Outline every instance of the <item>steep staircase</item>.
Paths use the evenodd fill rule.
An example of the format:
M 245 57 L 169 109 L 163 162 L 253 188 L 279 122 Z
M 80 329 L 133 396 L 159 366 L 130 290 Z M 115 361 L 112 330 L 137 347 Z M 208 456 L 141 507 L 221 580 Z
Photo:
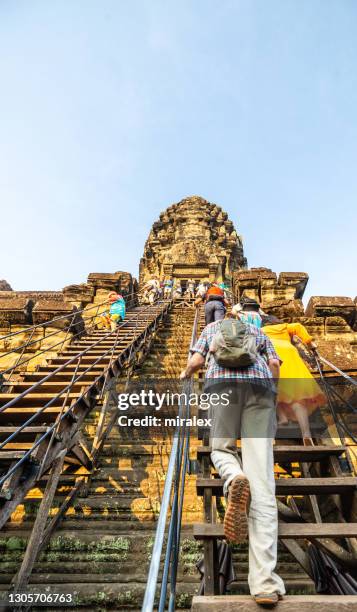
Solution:
M 93 474 L 93 485 L 89 481 L 105 441 L 103 430 L 117 419 L 117 407 L 105 411 L 108 382 L 115 381 L 119 372 L 142 359 L 148 350 L 162 320 L 167 314 L 171 304 L 162 302 L 153 306 L 131 308 L 124 323 L 113 333 L 107 330 L 96 330 L 83 334 L 54 358 L 41 365 L 37 371 L 23 374 L 20 379 L 10 383 L 0 397 L 0 442 L 3 448 L 0 453 L 0 477 L 2 481 L 0 492 L 0 522 L 3 529 L 0 541 L 2 557 L 0 582 L 4 593 L 31 548 L 36 551 L 43 541 L 49 544 L 35 566 L 30 580 L 43 592 L 45 584 L 50 585 L 51 572 L 44 568 L 42 558 L 61 562 L 53 564 L 53 585 L 68 585 L 69 572 L 73 564 L 73 552 L 77 550 L 73 539 L 68 540 L 52 534 L 60 517 L 85 516 L 89 513 L 96 518 L 103 518 L 103 507 L 98 496 L 82 498 L 93 491 L 103 496 L 97 481 L 97 474 Z M 122 553 L 120 536 L 107 544 L 105 540 L 99 547 L 110 554 Z M 49 499 L 49 520 L 44 532 L 39 520 L 46 498 Z M 59 457 L 61 461 L 52 497 L 48 493 L 49 482 L 53 480 L 53 469 Z M 96 562 L 96 550 L 88 544 L 89 555 Z M 83 568 L 79 564 L 80 570 L 76 582 L 81 582 Z M 29 572 L 25 569 L 22 583 L 26 584 Z M 92 539 L 97 540 L 96 529 Z M 47 579 L 42 572 L 47 570 Z
M 84 610 L 103 609 L 137 610 L 141 607 L 167 463 L 171 442 L 171 432 L 165 429 L 154 430 L 144 427 L 136 429 L 132 436 L 115 425 L 103 446 L 95 469 L 83 490 L 70 506 L 35 565 L 30 578 L 30 588 L 42 592 L 47 589 L 63 593 L 72 592 Z M 150 351 L 140 368 L 133 371 L 132 378 L 139 377 L 147 380 L 176 379 L 186 362 L 194 313 L 194 309 L 178 306 L 170 311 L 152 343 Z M 32 491 L 6 524 L 0 542 L 2 557 L 0 581 L 2 590 L 6 590 L 19 567 L 40 501 L 41 487 Z M 178 606 L 188 610 L 197 581 L 194 564 L 199 555 L 189 527 L 183 533 L 182 552 L 185 568 L 179 577 Z M 85 420 L 85 443 L 91 448 L 100 416 L 100 405 L 96 404 Z M 81 470 L 62 478 L 53 506 L 57 508 Z M 48 370 L 54 365 L 61 363 L 76 350 L 75 346 L 48 366 Z M 125 380 L 119 380 L 118 391 L 125 385 Z M 81 340 L 81 347 L 92 339 Z
M 312 544 L 339 561 L 353 573 L 357 571 L 357 523 L 356 504 L 357 480 L 349 462 L 347 446 L 334 441 L 315 437 L 315 446 L 303 446 L 290 439 L 283 440 L 284 430 L 279 428 L 274 449 L 276 488 L 279 518 L 279 536 L 277 573 L 284 579 L 287 595 L 277 606 L 278 610 L 298 610 L 302 612 L 316 610 L 351 611 L 357 609 L 357 595 L 330 596 L 316 594 L 313 572 L 307 549 Z M 194 538 L 203 545 L 204 557 L 204 595 L 194 596 L 191 608 L 192 612 L 211 610 L 215 612 L 229 612 L 237 610 L 252 611 L 260 609 L 251 597 L 242 594 L 247 592 L 246 581 L 242 589 L 236 581 L 228 589 L 229 595 L 219 595 L 219 542 L 224 540 L 223 522 L 225 506 L 223 499 L 223 481 L 217 475 L 210 461 L 209 431 L 203 429 L 199 434 L 202 445 L 196 448 L 198 471 L 196 485 L 197 495 L 203 499 L 203 522 L 193 525 Z M 236 562 L 236 551 L 246 551 L 245 545 L 233 546 L 233 562 Z M 238 442 L 238 454 L 242 452 Z
M 112 359 L 113 337 L 105 337 L 108 332 L 97 331 L 71 344 L 63 353 L 35 372 L 27 374 L 2 397 L 0 407 L 15 398 L 56 368 L 65 366 L 42 386 L 38 394 L 29 394 L 0 415 L 0 441 L 14 431 L 27 415 L 39 414 L 35 424 L 24 428 L 18 440 L 0 452 L 0 469 L 20 459 L 61 413 L 62 403 L 58 398 L 43 413 L 40 409 L 71 381 L 75 371 L 84 373 L 80 384 L 72 385 L 68 401 L 78 406 L 78 421 L 83 422 L 80 443 L 69 449 L 50 514 L 52 518 L 81 477 L 84 481 L 63 512 L 62 518 L 39 555 L 29 579 L 31 592 L 71 593 L 82 610 L 141 610 L 172 440 L 172 431 L 165 427 L 135 427 L 130 432 L 114 423 L 107 438 L 95 450 L 95 470 L 92 461 L 93 445 L 102 421 L 110 425 L 111 410 L 103 417 L 101 392 L 109 367 L 119 394 L 127 388 L 129 373 L 131 384 L 143 380 L 164 388 L 166 383 L 175 382 L 186 363 L 195 311 L 181 299 L 171 308 L 157 305 L 144 312 L 144 306 L 129 313 L 126 330 L 117 344 Z M 348 522 L 348 502 L 352 507 L 357 481 L 355 477 L 342 471 L 339 460 L 346 448 L 328 445 L 306 448 L 279 441 L 275 449 L 277 486 L 281 515 L 278 571 L 284 579 L 289 595 L 289 606 L 282 602 L 277 609 L 321 610 L 321 600 L 316 594 L 309 572 L 304 542 L 348 538 L 353 552 L 356 523 Z M 216 544 L 223 537 L 222 522 L 224 503 L 221 499 L 223 484 L 211 468 L 207 434 L 193 431 L 191 437 L 191 459 L 197 461 L 197 474 L 187 475 L 186 482 L 176 607 L 183 610 L 192 610 L 256 610 L 247 593 L 248 550 L 246 545 L 232 547 L 236 580 L 230 587 L 230 596 L 216 596 Z M 46 473 L 38 483 L 32 470 L 37 458 L 31 456 L 24 468 L 26 486 L 20 497 L 8 487 L 0 506 L 5 525 L 0 536 L 0 590 L 7 591 L 22 562 L 48 478 Z M 205 597 L 198 596 L 199 580 L 196 563 L 205 556 Z M 342 511 L 329 503 L 331 493 L 342 500 Z M 88 347 L 79 364 L 67 362 Z M 352 610 L 350 602 L 343 598 L 347 610 Z M 10 503 L 11 509 L 6 518 L 4 510 Z M 98 338 L 100 348 L 92 346 Z M 142 312 L 138 322 L 134 315 Z M 89 391 L 93 384 L 96 392 Z

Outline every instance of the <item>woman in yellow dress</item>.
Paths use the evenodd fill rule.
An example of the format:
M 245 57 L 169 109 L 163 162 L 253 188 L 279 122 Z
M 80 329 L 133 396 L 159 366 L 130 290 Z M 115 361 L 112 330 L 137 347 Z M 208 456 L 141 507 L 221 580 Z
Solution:
M 309 422 L 309 416 L 316 408 L 325 404 L 326 400 L 318 384 L 310 372 L 297 349 L 292 343 L 294 336 L 298 337 L 309 349 L 314 348 L 313 339 L 301 323 L 285 323 L 280 321 L 275 317 L 262 315 L 262 331 L 269 337 L 282 361 L 279 380 L 277 405 L 278 421 L 281 425 L 287 424 L 290 420 L 298 422 L 300 427 L 304 444 L 309 445 L 313 444 Z

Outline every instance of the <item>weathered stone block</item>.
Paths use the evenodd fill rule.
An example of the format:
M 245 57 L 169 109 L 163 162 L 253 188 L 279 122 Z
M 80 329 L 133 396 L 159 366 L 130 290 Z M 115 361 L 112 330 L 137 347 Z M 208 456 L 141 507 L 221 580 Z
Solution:
M 118 290 L 124 297 L 137 291 L 138 285 L 136 279 L 132 277 L 131 273 L 120 271 L 114 273 L 119 276 L 119 286 Z
M 302 316 L 299 320 L 300 323 L 304 325 L 311 336 L 315 338 L 320 337 L 324 337 L 325 331 L 325 322 L 323 318 L 317 317 L 310 317 Z
M 260 292 L 262 308 L 272 305 L 276 302 L 280 303 L 294 301 L 295 299 L 295 289 L 292 287 L 282 287 L 277 286 L 273 287 L 262 287 Z
M 72 304 L 62 301 L 39 300 L 35 305 L 32 311 L 33 323 L 36 324 L 46 323 L 54 318 L 61 317 L 60 320 L 54 322 L 53 326 L 60 329 L 68 328 L 68 325 L 74 320 L 70 315 L 76 311 Z M 62 315 L 68 315 L 68 317 L 64 317 Z
M 12 300 L 18 297 L 18 293 L 11 290 L 2 290 L 1 293 L 1 300 Z
M 330 339 L 326 339 L 326 337 L 317 338 L 318 349 L 319 353 L 336 366 L 348 373 L 352 371 L 354 375 L 357 369 L 357 354 L 350 342 L 340 339 L 337 341 L 333 341 Z
M 105 289 L 115 291 L 119 291 L 120 273 L 90 273 L 88 277 L 87 282 L 90 286 L 92 286 L 96 289 Z
M 310 299 L 305 312 L 306 316 L 333 317 L 337 316 L 344 318 L 347 323 L 351 326 L 355 323 L 356 307 L 352 299 L 348 297 L 338 296 L 337 297 L 331 296 L 312 296 Z
M 309 278 L 307 273 L 303 272 L 281 272 L 278 280 L 278 284 L 282 286 L 287 286 L 294 287 L 295 291 L 295 296 L 298 300 L 302 298 Z
M 335 316 L 331 317 L 325 317 L 325 334 L 327 339 L 331 340 L 335 339 L 337 341 L 342 340 L 352 342 L 355 340 L 356 336 L 355 332 L 351 328 L 350 326 L 343 317 Z
M 249 270 L 240 270 L 233 273 L 232 278 L 232 284 L 235 301 L 239 301 L 243 295 L 253 297 L 252 292 L 254 293 L 254 299 L 260 300 L 259 295 L 259 273 L 255 271 Z
M 65 302 L 72 302 L 81 303 L 83 306 L 88 303 L 92 302 L 95 294 L 95 287 L 84 283 L 77 285 L 75 284 L 67 286 L 63 288 L 63 297 Z
M 33 301 L 27 298 L 21 297 L 23 298 L 11 297 L 13 298 L 0 299 L 0 327 L 6 323 L 15 324 L 21 324 L 26 325 L 31 323 L 31 312 L 33 304 Z
M 277 298 L 268 302 L 262 302 L 262 309 L 267 313 L 283 319 L 289 322 L 294 321 L 301 317 L 304 313 L 304 309 L 301 300 L 292 299 L 288 300 L 285 298 L 281 299 Z
M 261 268 L 252 268 L 248 270 L 240 270 L 233 273 L 232 283 L 234 295 L 237 302 L 243 295 L 249 295 L 247 291 L 251 292 L 253 289 L 257 301 L 262 301 L 262 293 L 274 288 L 277 283 L 277 275 L 269 269 L 260 267 Z

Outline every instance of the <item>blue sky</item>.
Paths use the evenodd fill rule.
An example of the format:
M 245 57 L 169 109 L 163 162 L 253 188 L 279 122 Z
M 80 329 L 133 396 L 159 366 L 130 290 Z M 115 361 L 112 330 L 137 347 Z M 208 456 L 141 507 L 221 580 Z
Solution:
M 306 295 L 355 295 L 357 160 L 357 3 L 353 0 L 135 0 L 30 0 L 1 0 L 0 9 L 0 126 L 1 278 L 7 279 L 15 289 L 60 289 L 66 284 L 84 282 L 89 272 L 127 270 L 136 274 L 148 231 L 162 209 L 188 195 L 198 194 L 226 209 L 243 239 L 249 266 L 267 266 L 276 271 L 307 271 L 311 275 Z

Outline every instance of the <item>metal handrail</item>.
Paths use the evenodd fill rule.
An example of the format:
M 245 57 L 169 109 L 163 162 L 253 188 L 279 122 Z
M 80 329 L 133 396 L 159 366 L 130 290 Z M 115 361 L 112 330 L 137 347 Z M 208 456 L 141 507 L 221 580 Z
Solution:
M 132 321 L 136 322 L 141 321 L 140 316 L 143 311 L 141 311 L 134 317 L 125 321 L 114 330 L 105 335 L 98 341 L 92 344 L 84 350 L 73 356 L 73 357 L 27 389 L 0 408 L 0 413 L 4 412 L 7 409 L 16 404 L 19 399 L 23 399 L 26 395 L 32 392 L 59 372 L 63 370 L 66 366 L 77 360 L 82 358 L 89 350 L 98 345 L 104 340 L 118 331 Z M 105 357 L 108 353 L 112 351 L 112 347 L 111 347 L 101 355 L 71 383 L 65 387 L 44 406 L 37 414 L 40 414 L 65 392 L 71 386 L 81 378 L 95 365 Z M 126 334 L 121 340 L 125 340 L 130 334 Z M 0 449 L 3 447 L 0 443 Z
M 189 450 L 189 428 L 186 424 L 187 417 L 189 419 L 190 409 L 189 402 L 182 403 L 180 393 L 179 406 L 179 421 L 174 434 L 166 476 L 160 511 L 152 553 L 146 588 L 141 612 L 153 612 L 158 581 L 166 525 L 173 485 L 174 483 L 174 491 L 165 557 L 159 604 L 159 611 L 164 610 L 167 592 L 169 571 L 171 566 L 169 611 L 173 612 L 175 605 L 176 580 L 179 550 L 182 512 L 186 471 L 187 467 Z M 199 309 L 196 308 L 195 318 L 192 330 L 190 346 L 188 353 L 188 360 L 196 338 L 199 318 Z M 183 392 L 186 399 L 192 387 L 192 379 L 184 381 Z M 184 424 L 180 425 L 183 418 Z
M 0 359 L 13 353 L 17 353 L 19 349 L 23 349 L 20 359 L 15 365 L 10 367 L 5 370 L 1 371 L 1 374 L 5 374 L 20 366 L 30 361 L 35 357 L 56 347 L 65 341 L 63 339 L 47 348 L 41 352 L 22 361 L 21 360 L 24 350 L 27 347 L 37 343 L 41 343 L 53 335 L 57 335 L 61 331 L 70 331 L 71 327 L 75 325 L 74 319 L 86 309 L 81 310 L 76 310 L 66 315 L 54 318 L 44 323 L 37 324 L 23 329 L 13 333 L 15 335 L 32 331 L 32 333 L 29 341 L 25 342 L 19 346 L 1 354 Z M 31 340 L 35 329 L 41 327 L 43 328 L 48 326 L 61 319 L 71 319 L 66 330 L 57 330 L 40 339 Z M 88 320 L 92 321 L 94 319 L 98 316 L 98 311 L 101 306 L 108 306 L 108 300 L 99 304 L 96 304 L 88 308 L 86 311 L 96 308 L 96 313 L 88 317 L 84 317 L 79 320 L 78 323 L 83 323 Z M 133 296 L 131 299 L 126 301 L 127 305 L 132 303 L 139 294 L 132 292 L 125 297 Z M 72 339 L 84 333 L 82 329 L 79 333 L 73 334 Z M 0 338 L 0 342 L 12 335 L 8 335 Z
M 107 373 L 111 366 L 112 359 L 106 369 L 98 375 L 91 385 L 87 386 L 83 394 L 79 396 L 66 412 L 62 412 L 60 418 L 56 420 L 54 424 L 48 428 L 44 434 L 38 438 L 31 448 L 26 451 L 16 464 L 12 466 L 4 476 L 0 480 L 0 488 L 8 478 L 26 461 L 45 438 L 52 434 L 54 430 L 58 428 L 60 422 L 72 412 L 74 408 L 89 391 L 96 385 L 98 380 Z M 58 394 L 24 423 L 4 441 L 0 445 L 0 449 L 11 441 L 26 427 L 31 423 L 63 393 L 68 389 L 68 385 Z M 78 378 L 70 383 L 71 386 L 86 373 L 108 353 L 114 350 L 111 346 L 106 352 L 97 359 L 85 370 L 81 374 Z M 116 333 L 116 343 L 118 339 L 120 326 L 116 327 L 118 328 L 104 337 Z M 141 310 L 137 315 L 137 323 L 143 319 L 138 318 L 143 312 Z M 150 309 L 152 305 L 148 305 L 145 309 L 144 307 L 144 312 Z M 72 361 L 80 356 L 81 353 L 69 361 Z M 120 358 L 125 351 L 125 348 L 121 354 L 116 358 Z M 18 400 L 19 396 L 11 402 Z
M 320 361 L 321 361 L 337 372 L 339 375 L 343 377 L 351 383 L 352 385 L 357 386 L 357 381 L 355 380 L 340 369 L 332 363 L 323 357 L 316 351 L 316 353 Z
M 103 336 L 97 341 L 93 343 L 83 350 L 76 354 L 71 358 L 54 370 L 50 372 L 43 378 L 36 382 L 30 387 L 24 391 L 15 398 L 6 403 L 4 406 L 0 407 L 0 413 L 2 412 L 7 408 L 11 407 L 18 399 L 22 399 L 24 397 L 29 393 L 32 392 L 55 375 L 63 370 L 67 366 L 74 362 L 77 359 L 83 356 L 90 350 L 101 343 L 116 332 L 115 330 L 109 332 Z M 124 321 L 124 322 L 117 327 L 121 328 L 126 327 L 128 323 L 134 321 L 139 317 L 142 312 L 136 314 L 136 319 L 133 317 Z M 107 354 L 112 349 L 110 349 L 102 354 L 101 358 Z M 127 338 L 128 334 L 121 339 L 125 340 Z M 60 393 L 58 396 L 62 395 Z
M 49 334 L 45 335 L 41 338 L 36 338 L 35 340 L 31 340 L 34 330 L 38 327 L 43 327 L 48 324 L 46 323 L 36 325 L 31 328 L 25 328 L 18 333 L 26 332 L 32 329 L 32 333 L 30 339 L 26 342 L 18 347 L 10 349 L 7 353 L 1 353 L 0 357 L 1 359 L 6 356 L 15 352 L 22 348 L 27 348 L 37 343 L 40 343 L 44 340 L 48 340 L 51 336 L 56 335 L 61 331 L 66 331 L 66 328 L 62 329 L 59 328 Z M 68 325 L 68 330 L 75 325 L 73 320 L 79 313 L 84 311 L 73 311 L 65 317 L 72 320 Z M 83 323 L 88 320 L 90 321 L 97 317 L 99 313 L 95 313 L 97 314 L 86 317 L 82 317 L 78 323 Z M 106 304 L 105 302 L 98 305 L 96 305 L 97 311 L 101 306 Z M 52 319 L 47 323 L 52 323 L 56 319 Z M 0 336 L 0 342 L 2 339 Z
M 320 362 L 326 363 L 340 374 L 351 383 L 356 386 L 356 382 L 333 364 L 325 359 L 315 350 L 314 353 L 315 360 L 321 381 L 322 385 L 323 385 L 329 408 L 334 420 L 339 437 L 342 444 L 345 444 L 345 435 L 351 438 L 354 443 L 357 444 L 357 439 L 354 433 L 351 431 L 342 414 L 339 414 L 339 419 L 334 405 L 333 396 L 337 397 L 344 404 L 355 414 L 357 413 L 357 409 L 353 406 L 342 396 L 336 390 L 329 382 L 325 376 Z
M 87 312 L 92 309 L 99 307 L 108 303 L 109 302 L 105 301 L 104 302 L 80 309 L 78 310 L 72 311 L 65 315 L 61 315 L 43 323 L 35 324 L 22 329 L 15 332 L 12 332 L 4 336 L 0 336 L 0 341 L 2 341 L 20 334 L 29 332 L 39 327 L 43 327 L 50 326 L 51 324 L 60 320 L 67 319 L 75 314 L 79 314 L 85 311 Z

